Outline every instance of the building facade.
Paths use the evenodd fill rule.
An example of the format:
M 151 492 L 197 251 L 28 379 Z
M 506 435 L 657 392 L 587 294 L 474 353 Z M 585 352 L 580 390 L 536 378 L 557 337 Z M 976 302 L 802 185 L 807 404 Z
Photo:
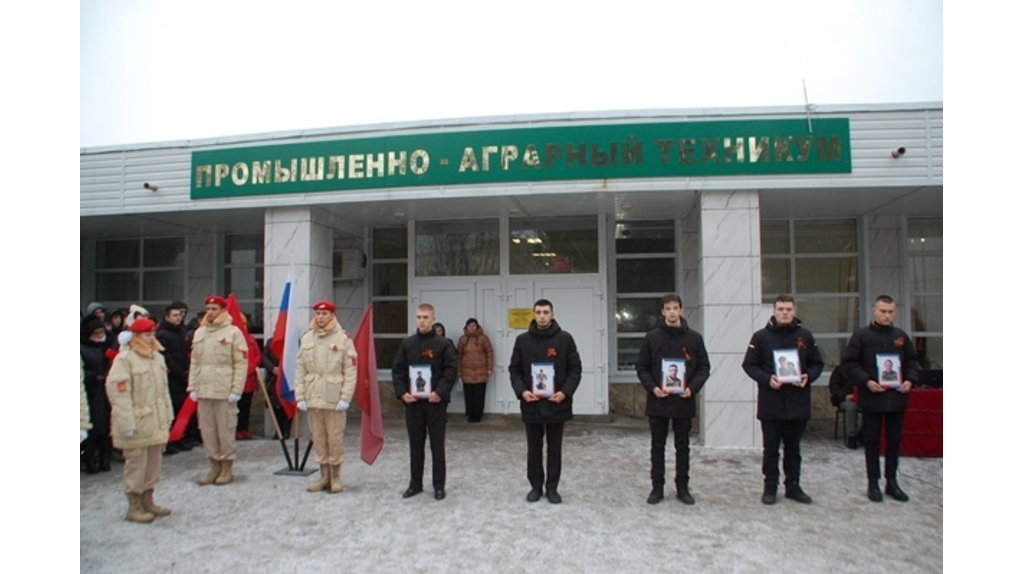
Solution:
M 878 293 L 889 293 L 901 304 L 897 323 L 913 335 L 927 369 L 942 370 L 942 104 L 895 105 L 703 110 L 652 110 L 606 114 L 539 115 L 366 126 L 81 150 L 81 308 L 96 299 L 113 308 L 139 302 L 155 312 L 176 298 L 198 308 L 207 294 L 235 292 L 255 334 L 272 332 L 285 281 L 291 275 L 298 314 L 306 322 L 312 303 L 327 297 L 337 302 L 340 323 L 353 333 L 367 304 L 374 304 L 376 349 L 383 382 L 399 342 L 413 330 L 415 306 L 429 301 L 455 341 L 468 317 L 476 317 L 495 346 L 495 375 L 485 411 L 493 413 L 519 412 L 505 371 L 515 337 L 522 332 L 534 299 L 552 300 L 557 321 L 578 340 L 585 376 L 575 399 L 578 414 L 642 414 L 643 395 L 633 369 L 640 340 L 658 317 L 661 294 L 680 292 L 688 322 L 705 335 L 713 370 L 700 399 L 699 435 L 708 446 L 755 446 L 761 439 L 755 416 L 756 388 L 739 367 L 751 334 L 766 323 L 775 294 L 793 293 L 801 320 L 816 333 L 829 372 L 852 331 L 870 320 L 870 304 Z M 463 409 L 457 395 L 451 411 Z

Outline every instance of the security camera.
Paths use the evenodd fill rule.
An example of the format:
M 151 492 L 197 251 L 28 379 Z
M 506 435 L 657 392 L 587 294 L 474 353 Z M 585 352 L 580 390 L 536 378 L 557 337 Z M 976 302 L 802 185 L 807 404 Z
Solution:
M 147 182 L 148 183 L 144 183 L 144 189 L 146 189 L 150 190 L 154 192 L 158 191 L 159 187 L 151 184 Z
M 906 148 L 901 146 L 891 152 L 891 154 L 892 158 L 897 159 L 903 156 L 906 152 Z

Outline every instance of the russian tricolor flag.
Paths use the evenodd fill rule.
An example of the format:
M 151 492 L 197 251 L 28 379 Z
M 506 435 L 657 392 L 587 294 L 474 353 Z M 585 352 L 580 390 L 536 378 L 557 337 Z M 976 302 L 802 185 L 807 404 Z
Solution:
M 299 333 L 295 326 L 294 300 L 291 293 L 292 277 L 291 272 L 284 287 L 281 304 L 272 340 L 272 350 L 279 360 L 279 375 L 277 379 L 276 390 L 280 403 L 289 418 L 294 417 L 296 407 L 295 403 L 294 380 L 296 369 L 296 363 L 299 347 Z

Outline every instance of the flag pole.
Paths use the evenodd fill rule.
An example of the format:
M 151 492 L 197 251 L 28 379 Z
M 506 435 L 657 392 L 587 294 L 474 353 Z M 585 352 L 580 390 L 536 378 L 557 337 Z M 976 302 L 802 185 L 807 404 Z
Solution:
M 279 424 L 276 415 L 273 410 L 270 400 L 269 394 L 266 388 L 265 382 L 258 368 L 256 372 L 258 379 L 259 385 L 262 391 L 264 398 L 266 411 L 268 411 L 273 422 L 277 439 L 281 445 L 289 465 L 289 470 L 294 470 L 291 464 L 291 458 Z

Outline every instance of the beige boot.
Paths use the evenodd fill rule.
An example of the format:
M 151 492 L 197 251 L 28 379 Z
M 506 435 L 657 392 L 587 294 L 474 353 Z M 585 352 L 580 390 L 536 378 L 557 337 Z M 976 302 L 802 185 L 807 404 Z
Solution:
M 214 481 L 216 485 L 223 485 L 232 482 L 233 478 L 233 460 L 225 460 L 221 462 L 221 469 L 220 473 Z
M 171 514 L 171 509 L 159 506 L 153 501 L 154 489 L 148 489 L 142 493 L 142 497 L 141 500 L 143 509 L 157 517 L 167 516 Z
M 211 468 L 207 475 L 206 475 L 198 481 L 198 485 L 206 485 L 213 484 L 220 474 L 221 472 L 221 461 L 211 460 Z
M 126 516 L 126 520 L 141 523 L 149 523 L 154 521 L 155 516 L 144 509 L 142 503 L 142 495 L 139 493 L 133 493 L 129 492 L 127 495 L 129 503 L 129 508 Z
M 341 482 L 340 471 L 340 464 L 330 466 L 330 493 L 338 493 L 343 492 L 344 489 Z
M 330 466 L 326 465 L 320 465 L 320 479 L 315 483 L 306 488 L 308 492 L 319 492 L 328 488 L 330 481 Z

